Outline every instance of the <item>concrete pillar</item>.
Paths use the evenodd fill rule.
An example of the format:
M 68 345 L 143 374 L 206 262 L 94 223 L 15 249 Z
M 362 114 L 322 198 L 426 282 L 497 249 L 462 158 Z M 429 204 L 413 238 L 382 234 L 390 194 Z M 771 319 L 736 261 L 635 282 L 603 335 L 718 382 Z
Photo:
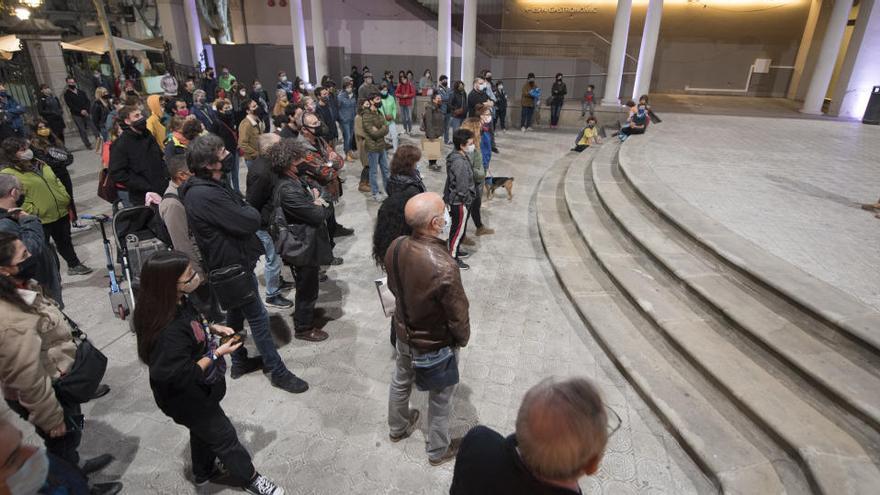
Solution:
M 187 30 L 189 37 L 189 44 L 192 56 L 193 65 L 203 70 L 205 66 L 205 62 L 202 58 L 204 48 L 203 43 L 199 16 L 195 0 L 184 0 L 184 10 L 187 26 Z
M 797 92 L 812 43 L 821 8 L 822 0 L 811 0 L 811 4 L 804 30 L 797 54 L 791 79 L 787 93 L 787 98 L 792 99 L 796 98 Z
M 302 4 L 302 0 L 289 0 L 289 4 L 292 32 L 292 44 L 294 52 L 297 76 L 307 81 L 310 77 L 307 57 L 306 36 L 305 30 Z
M 439 81 L 439 75 L 446 75 L 452 81 L 454 78 L 451 73 L 452 43 L 451 33 L 452 29 L 451 24 L 452 0 L 438 0 L 438 30 L 437 53 L 437 68 L 435 80 Z
M 462 51 L 461 79 L 464 83 L 466 88 L 471 88 L 474 77 L 474 70 L 476 54 L 476 34 L 477 0 L 463 0 L 463 18 Z
M 604 97 L 601 102 L 602 106 L 618 107 L 620 104 L 619 95 L 625 58 L 631 12 L 632 0 L 618 0 L 612 37 L 606 80 Z
M 651 80 L 659 35 L 663 4 L 663 0 L 650 0 L 646 15 L 644 28 L 640 48 L 633 91 L 633 100 L 638 101 L 639 96 L 649 93 Z
M 187 32 L 187 23 L 185 20 L 185 9 L 182 0 L 156 0 L 156 7 L 159 19 L 159 24 L 163 39 L 171 45 L 171 53 L 173 57 L 178 63 L 195 65 L 197 62 L 192 59 L 186 34 Z
M 314 83 L 319 84 L 323 76 L 329 74 L 327 59 L 327 50 L 325 36 L 322 5 L 322 0 L 311 0 L 311 17 L 314 57 L 315 71 Z
M 829 112 L 832 115 L 862 120 L 873 86 L 880 86 L 880 26 L 880 0 L 861 0 L 855 25 L 839 75 Z
M 822 114 L 822 106 L 831 80 L 852 5 L 852 0 L 836 0 L 831 13 L 813 73 L 811 77 L 803 106 L 799 111 L 809 114 Z

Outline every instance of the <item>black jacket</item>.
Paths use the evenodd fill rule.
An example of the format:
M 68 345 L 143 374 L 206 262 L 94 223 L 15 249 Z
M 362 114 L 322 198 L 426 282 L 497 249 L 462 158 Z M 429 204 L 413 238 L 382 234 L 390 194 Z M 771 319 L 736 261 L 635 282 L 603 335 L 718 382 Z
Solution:
M 38 112 L 42 118 L 46 120 L 50 128 L 55 128 L 57 127 L 62 129 L 65 127 L 62 108 L 59 100 L 56 96 L 52 95 L 47 96 L 41 93 L 38 99 Z
M 235 122 L 233 113 L 227 114 L 223 114 L 221 111 L 214 114 L 217 116 L 216 128 L 216 134 L 223 140 L 225 149 L 231 153 L 238 153 L 237 123 Z
M 483 91 L 472 90 L 468 96 L 467 102 L 468 106 L 468 117 L 479 116 L 476 112 L 476 106 L 485 102 L 489 100 L 489 96 Z
M 388 196 L 382 203 L 378 212 L 373 239 L 373 256 L 380 264 L 384 265 L 384 259 L 388 248 L 393 240 L 402 235 L 408 235 L 412 233 L 412 229 L 405 221 L 404 211 L 407 201 L 415 195 L 426 191 L 426 187 L 419 176 L 402 175 L 396 174 L 390 177 L 387 187 Z
M 467 115 L 468 95 L 463 91 L 454 91 L 450 99 L 450 102 L 448 107 L 449 113 L 452 117 L 464 119 Z M 456 115 L 456 111 L 461 108 L 466 112 L 460 115 Z
M 114 182 L 123 184 L 131 192 L 140 193 L 153 192 L 162 195 L 168 185 L 169 177 L 164 158 L 164 153 L 150 132 L 146 131 L 140 134 L 127 128 L 111 145 L 109 168 L 111 177 Z
M 332 257 L 332 249 L 326 221 L 332 212 L 332 208 L 328 206 L 319 206 L 314 204 L 314 200 L 306 183 L 300 179 L 285 176 L 280 178 L 277 184 L 275 194 L 279 195 L 280 204 L 288 225 L 299 224 L 314 227 L 315 235 L 312 239 L 306 239 L 317 243 L 312 250 L 311 260 L 300 266 L 318 266 L 331 263 Z
M 164 154 L 152 134 L 147 131 L 139 134 L 127 128 L 110 146 L 110 177 L 115 182 L 122 184 L 131 192 L 142 193 L 151 192 L 162 194 L 168 186 L 168 170 L 165 166 Z
M 325 127 L 325 133 L 323 137 L 328 140 L 334 140 L 338 138 L 338 133 L 335 115 L 329 102 L 323 106 L 319 104 L 316 108 L 316 113 Z
M 73 115 L 79 116 L 82 110 L 89 112 L 91 103 L 89 99 L 81 89 L 77 89 L 75 93 L 69 89 L 66 89 L 64 95 L 65 103 Z
M 156 403 L 165 414 L 178 421 L 189 422 L 197 419 L 214 409 L 226 393 L 225 379 L 212 384 L 205 383 L 206 373 L 198 366 L 197 361 L 208 353 L 207 337 L 201 327 L 198 313 L 189 301 L 185 300 L 183 304 L 179 305 L 174 319 L 158 336 L 150 353 L 149 376 L 150 384 Z
M 246 270 L 255 268 L 257 259 L 263 254 L 262 244 L 255 234 L 260 228 L 261 220 L 259 212 L 248 204 L 226 184 L 216 181 L 197 177 L 193 177 L 181 186 L 179 190 L 185 207 L 190 228 L 200 250 L 204 256 L 206 268 L 210 271 L 235 264 L 241 264 Z
M 270 222 L 273 208 L 271 204 L 273 192 L 278 180 L 278 176 L 272 171 L 269 163 L 265 158 L 260 157 L 251 162 L 246 178 L 246 199 L 249 204 L 261 213 L 261 230 L 266 230 Z
M 103 129 L 106 121 L 107 117 L 111 111 L 109 107 L 96 100 L 92 104 L 90 110 L 91 118 L 97 129 Z
M 53 245 L 46 241 L 45 235 L 42 225 L 36 216 L 23 214 L 17 221 L 8 216 L 7 210 L 0 208 L 0 231 L 17 235 L 30 253 L 30 257 L 20 264 L 20 277 L 33 279 L 37 281 L 48 297 L 52 298 L 63 308 L 61 281 L 59 270 L 59 260 Z
M 395 174 L 390 177 L 387 187 L 387 192 L 389 197 L 399 195 L 405 198 L 405 202 L 415 195 L 426 191 L 426 188 L 420 176 L 415 172 L 416 175 L 409 175 Z
M 557 81 L 552 85 L 551 90 L 551 100 L 553 104 L 562 104 L 567 93 L 567 88 L 564 82 Z

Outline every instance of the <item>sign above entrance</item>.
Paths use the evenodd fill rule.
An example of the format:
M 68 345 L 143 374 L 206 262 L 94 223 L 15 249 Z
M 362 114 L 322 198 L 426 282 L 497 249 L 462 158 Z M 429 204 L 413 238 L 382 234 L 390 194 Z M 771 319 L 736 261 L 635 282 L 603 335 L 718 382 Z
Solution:
M 593 6 L 576 7 L 527 7 L 523 8 L 523 12 L 527 14 L 595 14 L 599 13 L 598 7 Z

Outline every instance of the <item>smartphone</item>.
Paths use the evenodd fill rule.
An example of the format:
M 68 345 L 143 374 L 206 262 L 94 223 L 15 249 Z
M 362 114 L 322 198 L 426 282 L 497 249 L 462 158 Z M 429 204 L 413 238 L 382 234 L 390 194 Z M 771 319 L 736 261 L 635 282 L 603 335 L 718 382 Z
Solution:
M 236 333 L 230 335 L 222 336 L 220 339 L 220 346 L 225 345 L 227 342 L 232 341 L 234 346 L 235 343 L 239 343 L 244 341 L 244 335 Z

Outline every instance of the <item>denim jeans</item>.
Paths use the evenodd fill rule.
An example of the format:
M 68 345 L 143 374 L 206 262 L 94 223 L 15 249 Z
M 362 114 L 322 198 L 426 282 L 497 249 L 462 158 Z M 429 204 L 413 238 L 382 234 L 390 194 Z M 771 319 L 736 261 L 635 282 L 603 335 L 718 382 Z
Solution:
M 405 132 L 410 133 L 412 130 L 412 106 L 401 106 L 400 109 L 401 110 L 402 124 Z
M 233 190 L 240 192 L 239 162 L 240 158 L 237 149 L 233 154 L 233 165 L 232 169 L 229 173 L 230 184 Z
M 460 128 L 465 118 L 451 117 L 451 124 L 453 135 L 455 131 L 456 131 Z
M 352 150 L 352 146 L 354 138 L 354 121 L 342 121 L 340 124 L 343 134 L 343 149 L 345 153 L 347 153 Z
M 450 144 L 449 131 L 451 116 L 447 113 L 444 117 L 444 129 L 443 136 L 444 144 Z
M 532 118 L 534 110 L 534 107 L 522 107 L 521 112 L 521 127 L 530 128 L 532 123 Z
M 410 415 L 409 400 L 415 380 L 415 372 L 412 365 L 412 349 L 405 343 L 399 340 L 396 343 L 397 353 L 395 369 L 392 374 L 389 395 L 388 422 L 392 436 L 403 433 L 409 424 Z M 449 421 L 452 414 L 452 398 L 457 385 L 452 385 L 441 390 L 428 392 L 429 396 L 428 415 L 428 429 L 426 449 L 429 459 L 434 460 L 440 459 L 446 452 L 450 444 Z
M 555 103 L 551 105 L 551 110 L 550 125 L 557 126 L 561 113 L 562 103 Z
M 387 186 L 390 176 L 386 151 L 381 151 L 379 152 L 369 152 L 369 181 L 372 195 L 375 196 L 379 193 L 378 181 L 379 182 L 377 169 L 381 167 L 381 171 L 383 182 L 383 192 L 387 192 Z
M 262 243 L 265 251 L 265 262 L 264 276 L 266 284 L 266 297 L 269 298 L 280 294 L 280 278 L 282 267 L 282 262 L 279 256 L 275 253 L 274 243 L 269 233 L 263 230 L 260 230 L 255 233 Z
M 36 433 L 43 439 L 47 451 L 74 466 L 78 467 L 80 459 L 78 451 L 82 437 L 82 429 L 74 424 L 81 424 L 83 419 L 80 405 L 61 403 L 63 418 L 67 431 L 64 436 L 52 438 L 47 431 L 35 426 Z M 16 400 L 5 399 L 11 410 L 17 413 L 22 419 L 27 420 L 31 412 Z
M 263 359 L 263 372 L 274 377 L 279 377 L 287 374 L 287 369 L 276 348 L 270 332 L 268 314 L 262 300 L 258 297 L 242 307 L 232 309 L 227 311 L 226 324 L 237 332 L 242 332 L 244 320 L 247 319 L 254 342 Z M 247 352 L 243 346 L 232 354 L 233 364 L 247 357 Z M 258 289 L 257 275 L 251 274 L 251 280 L 254 290 Z
M 397 125 L 394 121 L 389 121 L 388 124 L 389 131 L 388 134 L 391 137 L 393 150 L 395 153 L 398 147 L 399 141 Z

